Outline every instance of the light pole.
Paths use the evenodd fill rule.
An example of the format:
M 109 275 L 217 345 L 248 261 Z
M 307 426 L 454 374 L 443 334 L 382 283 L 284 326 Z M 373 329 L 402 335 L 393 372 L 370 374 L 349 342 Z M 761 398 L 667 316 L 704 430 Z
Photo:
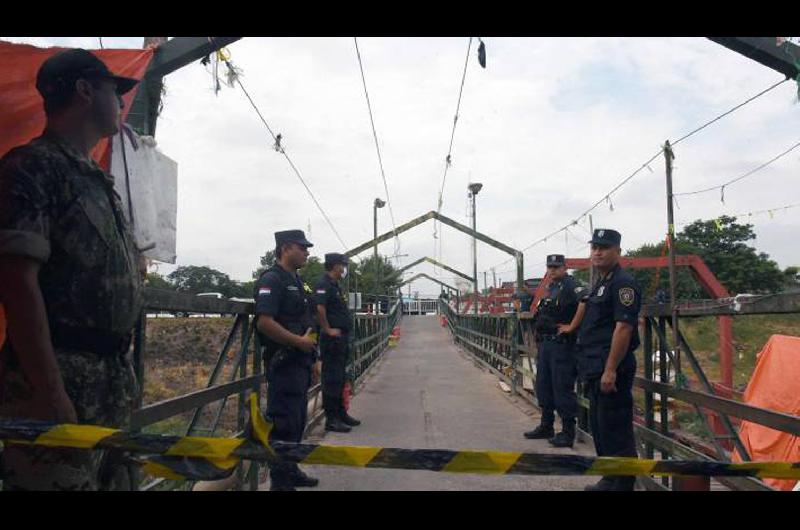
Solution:
M 381 269 L 378 262 L 378 246 L 376 241 L 374 248 L 374 263 L 376 268 L 375 277 L 375 292 L 377 297 L 379 290 L 379 285 Z M 374 221 L 374 239 L 377 240 L 377 209 L 383 208 L 387 203 L 379 198 L 375 198 L 373 205 Z M 380 303 L 379 298 L 377 298 L 379 304 Z
M 473 233 L 473 277 L 474 313 L 478 314 L 478 290 L 477 267 L 477 245 L 475 237 Z M 470 193 L 472 208 L 472 228 L 473 232 L 476 232 L 476 206 L 475 197 L 482 188 L 482 183 L 469 183 L 468 188 Z

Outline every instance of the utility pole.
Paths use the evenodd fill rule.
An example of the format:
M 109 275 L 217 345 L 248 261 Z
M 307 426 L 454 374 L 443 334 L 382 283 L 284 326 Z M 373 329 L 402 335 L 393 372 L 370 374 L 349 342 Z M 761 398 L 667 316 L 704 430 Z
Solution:
M 487 281 L 487 271 L 483 271 L 484 279 L 484 293 L 486 292 L 488 288 Z
M 674 233 L 673 194 L 672 183 L 673 161 L 675 157 L 668 139 L 664 146 L 664 151 L 666 167 L 666 182 L 667 204 L 668 230 L 667 238 L 668 242 L 669 260 L 670 300 L 672 323 L 672 333 L 675 371 L 676 375 L 676 383 L 680 384 L 679 377 L 681 373 L 680 366 L 680 350 L 678 320 L 678 313 L 676 301 L 676 275 Z
M 492 268 L 493 278 L 493 286 L 496 290 L 497 286 L 497 282 L 496 271 L 494 267 Z

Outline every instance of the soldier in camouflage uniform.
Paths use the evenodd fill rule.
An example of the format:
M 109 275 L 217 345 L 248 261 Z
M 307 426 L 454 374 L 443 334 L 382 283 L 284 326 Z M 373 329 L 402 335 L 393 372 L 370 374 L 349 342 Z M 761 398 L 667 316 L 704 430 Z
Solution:
M 0 352 L 0 415 L 126 428 L 138 392 L 132 363 L 128 357 L 133 329 L 141 310 L 143 261 L 133 239 L 111 177 L 92 160 L 89 153 L 99 140 L 118 132 L 122 94 L 132 89 L 136 80 L 114 76 L 103 62 L 86 50 L 66 50 L 46 60 L 39 71 L 36 85 L 44 100 L 47 124 L 44 134 L 0 158 L 0 297 L 8 318 L 8 340 Z M 7 445 L 3 455 L 4 489 L 61 490 L 126 489 L 131 486 L 129 471 L 120 454 L 106 452 Z

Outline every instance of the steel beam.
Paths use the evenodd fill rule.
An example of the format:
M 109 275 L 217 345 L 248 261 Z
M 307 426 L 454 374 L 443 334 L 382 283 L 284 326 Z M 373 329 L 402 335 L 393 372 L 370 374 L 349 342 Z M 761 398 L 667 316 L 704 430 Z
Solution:
M 450 267 L 432 258 L 428 257 L 423 257 L 399 269 L 398 269 L 397 273 L 401 273 L 421 263 L 426 262 L 433 264 L 469 281 L 472 281 L 472 278 L 464 273 Z
M 399 285 L 398 289 L 403 287 L 403 286 L 416 280 L 422 278 L 426 278 L 430 280 L 443 286 L 458 292 L 458 289 L 448 284 L 430 276 L 424 273 L 420 273 L 406 280 Z
M 517 267 L 517 284 L 519 289 L 522 289 L 523 279 L 523 253 L 519 251 L 453 220 L 434 211 L 429 212 L 389 231 L 346 252 L 345 255 L 349 257 L 355 256 L 373 247 L 415 227 L 429 220 L 434 219 L 474 238 L 488 245 L 498 249 L 514 257 Z
M 132 128 L 145 135 L 154 136 L 161 98 L 161 93 L 163 85 L 163 77 L 216 51 L 223 47 L 240 39 L 242 37 L 176 37 L 157 47 L 135 97 L 128 115 L 127 122 Z
M 796 78 L 800 73 L 800 47 L 788 41 L 780 43 L 776 37 L 707 37 L 711 40 L 747 57 L 784 75 L 788 78 Z

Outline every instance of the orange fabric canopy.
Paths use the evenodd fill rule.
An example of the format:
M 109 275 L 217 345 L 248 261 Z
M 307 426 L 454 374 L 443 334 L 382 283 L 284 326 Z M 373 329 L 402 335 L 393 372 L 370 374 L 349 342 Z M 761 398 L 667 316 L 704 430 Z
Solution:
M 35 86 L 36 74 L 42 63 L 50 56 L 64 49 L 59 47 L 41 48 L 29 45 L 9 43 L 0 41 L 0 69 L 3 73 L 0 80 L 0 158 L 11 149 L 24 144 L 41 134 L 45 125 L 45 118 L 42 99 Z M 91 50 L 97 57 L 104 61 L 111 71 L 121 76 L 142 79 L 154 52 L 154 49 L 105 49 L 103 50 Z M 95 148 L 92 154 L 96 161 L 108 171 L 110 160 L 109 139 L 103 139 Z M 125 120 L 138 87 L 123 96 L 125 107 L 122 112 L 122 119 Z
M 800 416 L 800 337 L 772 335 L 758 356 L 755 368 L 744 394 L 744 402 L 753 406 L 793 415 Z M 796 436 L 743 420 L 739 432 L 742 441 L 753 461 L 773 461 L 796 462 L 800 461 L 800 437 Z M 791 490 L 798 481 L 781 479 L 763 479 L 766 484 L 781 490 Z M 735 452 L 733 460 L 741 463 L 741 457 Z

